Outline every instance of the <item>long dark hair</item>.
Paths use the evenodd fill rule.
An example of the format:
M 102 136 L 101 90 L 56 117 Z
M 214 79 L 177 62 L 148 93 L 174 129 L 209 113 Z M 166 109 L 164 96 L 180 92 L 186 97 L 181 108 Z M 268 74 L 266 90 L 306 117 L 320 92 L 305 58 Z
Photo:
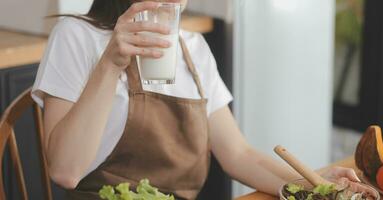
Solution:
M 72 17 L 83 20 L 98 28 L 108 30 L 113 30 L 116 24 L 118 19 L 133 3 L 139 0 L 94 0 L 88 13 L 84 15 L 70 15 L 66 14 L 62 15 L 54 15 L 51 17 L 58 17 L 67 16 Z

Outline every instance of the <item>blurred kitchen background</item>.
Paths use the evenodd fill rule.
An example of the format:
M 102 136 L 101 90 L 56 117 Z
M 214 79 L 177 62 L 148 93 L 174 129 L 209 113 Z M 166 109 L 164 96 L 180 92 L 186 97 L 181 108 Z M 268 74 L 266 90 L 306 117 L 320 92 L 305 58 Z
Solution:
M 319 168 L 333 162 L 353 155 L 356 145 L 364 130 L 371 124 L 383 125 L 383 1 L 379 0 L 189 0 L 189 4 L 182 23 L 185 29 L 203 33 L 216 57 L 221 75 L 233 94 L 235 100 L 231 106 L 238 122 L 249 142 L 262 151 L 272 154 L 272 148 L 277 144 L 282 144 L 313 168 Z M 60 13 L 86 13 L 93 0 L 0 0 L 0 111 L 2 112 L 17 95 L 32 85 L 47 36 L 56 20 L 43 18 L 48 15 Z M 32 199 L 42 199 L 41 192 L 39 167 L 33 123 L 30 116 L 25 115 L 16 128 L 16 135 L 29 193 Z M 214 199 L 227 200 L 253 190 L 230 180 L 222 171 L 216 162 L 213 163 L 209 179 L 199 199 Z M 19 194 L 14 180 L 15 176 L 7 153 L 3 162 L 3 177 L 9 199 L 19 199 Z M 55 199 L 61 199 L 62 191 L 55 187 Z

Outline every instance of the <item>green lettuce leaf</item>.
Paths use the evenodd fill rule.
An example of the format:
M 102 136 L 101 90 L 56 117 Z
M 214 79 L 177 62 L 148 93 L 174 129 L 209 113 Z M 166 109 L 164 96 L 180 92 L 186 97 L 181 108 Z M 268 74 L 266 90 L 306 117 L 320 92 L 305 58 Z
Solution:
M 119 193 L 120 191 L 120 194 L 129 194 L 130 190 L 129 191 L 130 184 L 128 183 L 123 183 L 119 184 L 117 187 L 116 185 L 116 189 Z
M 296 200 L 294 196 L 290 196 L 286 199 L 291 200 Z
M 111 186 L 103 186 L 103 188 L 99 191 L 99 195 L 102 199 L 111 200 L 119 200 L 117 195 L 116 195 L 113 187 Z
M 336 187 L 335 184 L 321 184 L 323 185 L 318 185 L 318 186 L 314 188 L 313 192 L 316 193 L 318 193 L 322 195 L 323 196 L 325 196 L 332 193 L 336 191 Z
M 149 181 L 148 179 L 144 179 L 139 182 L 139 183 L 137 187 L 137 193 L 130 191 L 130 184 L 128 183 L 122 183 L 117 186 L 114 188 L 111 186 L 103 186 L 103 188 L 99 191 L 99 195 L 102 199 L 109 200 L 174 200 L 174 196 L 170 195 L 166 195 L 158 191 L 158 189 L 150 185 Z
M 313 194 L 311 193 L 308 195 L 306 200 L 313 200 Z
M 304 188 L 302 185 L 293 184 L 289 184 L 287 185 L 287 189 L 290 193 L 294 194 L 305 189 Z

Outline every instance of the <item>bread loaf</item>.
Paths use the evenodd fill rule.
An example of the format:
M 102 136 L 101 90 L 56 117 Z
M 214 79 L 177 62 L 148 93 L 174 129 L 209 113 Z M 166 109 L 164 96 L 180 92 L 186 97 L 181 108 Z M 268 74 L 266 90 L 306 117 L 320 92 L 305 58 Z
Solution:
M 355 158 L 356 166 L 363 172 L 366 177 L 370 179 L 370 181 L 376 183 L 377 181 L 376 179 L 379 168 L 382 166 L 383 154 L 383 146 L 382 135 L 381 130 L 379 126 L 370 126 L 364 134 L 358 144 L 355 154 Z

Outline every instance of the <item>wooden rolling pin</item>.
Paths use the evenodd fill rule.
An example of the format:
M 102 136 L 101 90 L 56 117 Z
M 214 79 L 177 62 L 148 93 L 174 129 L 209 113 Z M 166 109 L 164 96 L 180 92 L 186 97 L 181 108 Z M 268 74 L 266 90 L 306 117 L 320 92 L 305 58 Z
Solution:
M 301 175 L 309 181 L 312 185 L 317 186 L 321 184 L 332 184 L 334 183 L 330 182 L 323 178 L 318 174 L 307 166 L 305 165 L 297 159 L 283 147 L 279 145 L 274 148 L 275 153 L 276 153 L 292 167 Z

